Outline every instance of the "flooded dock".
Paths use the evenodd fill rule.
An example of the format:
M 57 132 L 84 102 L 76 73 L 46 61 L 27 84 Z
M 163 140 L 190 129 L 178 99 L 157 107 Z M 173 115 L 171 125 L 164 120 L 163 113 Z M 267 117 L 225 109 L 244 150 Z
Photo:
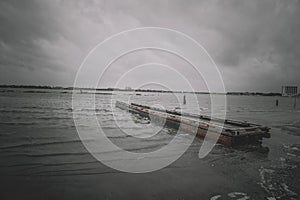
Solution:
M 156 108 L 152 108 L 148 106 L 131 103 L 130 104 L 119 101 L 116 102 L 116 107 L 129 111 L 129 112 L 138 114 L 148 118 L 154 118 L 159 121 L 160 120 L 166 120 L 166 125 L 176 127 L 180 125 L 182 130 L 188 132 L 192 133 L 196 128 L 196 135 L 201 138 L 207 137 L 212 140 L 217 140 L 217 142 L 226 146 L 235 146 L 252 143 L 259 142 L 264 138 L 270 138 L 270 129 L 266 126 L 245 122 L 244 121 L 228 120 L 229 119 L 223 120 L 219 119 L 210 117 L 205 115 L 199 115 L 182 112 L 167 110 Z M 221 130 L 221 134 L 217 134 L 220 130 Z

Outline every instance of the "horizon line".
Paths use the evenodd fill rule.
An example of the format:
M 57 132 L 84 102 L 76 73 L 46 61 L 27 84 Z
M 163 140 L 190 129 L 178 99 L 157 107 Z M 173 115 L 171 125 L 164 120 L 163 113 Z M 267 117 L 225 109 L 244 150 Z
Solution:
M 111 87 L 103 88 L 80 87 L 66 86 L 61 86 L 41 85 L 34 85 L 24 84 L 26 85 L 20 84 L 0 84 L 0 88 L 19 88 L 38 89 L 62 89 L 69 90 L 73 89 L 80 90 L 94 90 L 113 91 L 128 91 L 147 92 L 159 92 L 168 93 L 172 92 L 177 93 L 193 93 L 212 94 L 274 94 L 281 95 L 281 93 L 277 92 L 259 92 L 239 91 L 228 91 L 224 93 L 217 92 L 201 91 L 184 91 L 178 90 L 172 91 L 156 89 L 145 89 L 125 88 L 115 88 Z

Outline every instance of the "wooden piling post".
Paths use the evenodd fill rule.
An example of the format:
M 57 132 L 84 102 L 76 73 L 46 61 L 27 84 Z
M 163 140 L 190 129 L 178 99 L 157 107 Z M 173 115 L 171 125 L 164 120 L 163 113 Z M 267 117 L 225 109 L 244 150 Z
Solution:
M 186 105 L 186 96 L 184 94 L 183 99 L 183 105 Z

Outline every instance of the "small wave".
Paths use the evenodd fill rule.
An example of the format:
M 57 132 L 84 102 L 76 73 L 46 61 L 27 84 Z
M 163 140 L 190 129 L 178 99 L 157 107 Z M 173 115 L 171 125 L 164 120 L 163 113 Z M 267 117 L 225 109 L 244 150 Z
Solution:
M 107 136 L 107 138 L 112 139 L 121 139 L 131 137 L 133 136 L 127 135 L 121 135 L 119 136 Z
M 0 93 L 10 93 L 15 92 L 15 90 L 0 90 Z
M 72 108 L 68 107 L 69 108 L 61 107 L 54 106 L 48 107 L 50 106 L 46 106 L 40 105 L 42 106 L 23 106 L 19 108 L 15 109 L 1 109 L 0 111 L 12 111 L 10 110 L 15 111 L 15 110 L 18 111 L 23 111 L 30 110 L 28 111 L 37 110 L 52 110 L 50 111 L 55 110 L 72 110 Z
M 284 125 L 286 126 L 282 126 L 278 127 L 282 129 L 280 130 L 287 131 L 288 134 L 296 136 L 300 136 L 300 127 L 291 125 Z
M 41 113 L 39 114 L 46 113 L 44 111 L 40 111 L 28 110 L 21 109 L 17 110 L 16 109 L 14 110 L 10 110 L 2 109 L 4 110 L 0 110 L 1 113 Z
M 114 171 L 100 172 L 88 172 L 82 173 L 84 172 L 78 173 L 69 173 L 65 174 L 67 173 L 61 174 L 29 174 L 32 176 L 73 176 L 71 177 L 76 176 L 90 176 L 99 175 L 108 174 L 112 174 L 125 173 L 120 171 L 114 170 Z M 20 175 L 18 176 L 22 176 L 24 175 Z M 25 176 L 27 176 L 26 174 Z
M 97 161 L 87 161 L 83 162 L 70 162 L 52 163 L 43 163 L 39 162 L 27 163 L 18 164 L 6 165 L 0 165 L 1 168 L 11 168 L 13 167 L 22 168 L 30 166 L 35 167 L 50 167 L 61 166 L 78 165 L 84 165 L 95 164 L 100 163 Z
M 144 147 L 132 148 L 125 149 L 125 150 L 130 151 L 138 151 L 152 149 L 156 149 L 160 147 L 162 147 L 166 145 L 167 145 L 167 143 L 163 143 L 161 144 L 157 144 L 145 146 Z
M 0 109 L 0 113 L 25 113 L 40 114 L 49 113 L 53 113 L 54 109 L 56 111 L 64 111 L 71 112 L 73 111 L 72 108 L 60 108 L 44 107 L 30 107 L 32 108 L 26 107 L 22 107 L 24 108 L 16 109 Z
M 1 146 L 0 149 L 4 150 L 7 149 L 21 148 L 28 147 L 41 146 L 52 145 L 63 144 L 76 143 L 80 143 L 83 141 L 79 140 L 71 140 L 67 141 L 57 141 L 51 142 L 35 143 L 28 143 L 15 145 L 7 146 Z
M 0 122 L 0 124 L 7 125 L 11 125 L 15 126 L 16 125 L 28 126 L 37 124 L 39 123 L 31 122 Z
M 88 155 L 91 153 L 87 152 L 65 152 L 61 153 L 47 153 L 37 154 L 21 153 L 13 154 L 10 156 L 18 156 L 31 157 L 35 158 L 33 157 L 50 157 L 67 156 L 75 156 Z
M 55 117 L 51 116 L 48 116 L 44 117 L 38 117 L 38 119 L 43 120 L 72 120 L 73 119 L 72 116 L 68 116 L 64 117 L 60 116 Z
M 103 108 L 98 108 L 100 109 L 96 108 L 98 109 L 88 108 L 84 108 L 79 110 L 80 111 L 95 112 L 111 112 L 113 111 Z
M 49 93 L 51 92 L 45 91 L 38 91 L 30 90 L 28 91 L 23 91 L 23 93 Z
M 45 174 L 50 174 L 54 173 L 54 174 L 62 172 L 75 172 L 88 171 L 98 169 L 98 167 L 88 167 L 88 168 L 72 169 L 67 169 L 55 170 L 41 171 L 33 174 L 36 174 L 34 175 Z
M 97 95 L 114 95 L 116 94 L 110 93 L 94 93 Z

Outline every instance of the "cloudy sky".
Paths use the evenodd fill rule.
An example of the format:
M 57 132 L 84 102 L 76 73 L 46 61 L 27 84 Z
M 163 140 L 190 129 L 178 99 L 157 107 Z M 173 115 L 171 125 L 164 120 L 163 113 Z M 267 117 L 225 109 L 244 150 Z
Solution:
M 104 0 L 30 0 L 26 1 L 14 0 L 1 0 L 0 5 L 0 84 L 28 84 L 72 86 L 77 72 L 83 60 L 96 45 L 112 35 L 130 29 L 148 26 L 163 27 L 177 30 L 191 36 L 205 48 L 217 64 L 224 80 L 225 86 L 228 91 L 269 91 L 280 92 L 281 85 L 291 84 L 300 86 L 300 32 L 300 0 L 165 0 L 150 1 L 132 0 L 122 0 L 118 1 Z M 132 66 L 153 61 L 159 63 L 171 57 L 164 52 L 154 52 L 147 50 L 117 61 L 106 77 L 104 87 L 114 85 L 111 81 L 113 76 L 124 74 L 124 65 Z M 156 77 L 173 80 L 173 87 L 183 89 L 181 83 L 169 77 L 167 73 L 161 72 L 155 72 L 159 67 L 152 66 L 154 70 L 146 70 L 146 74 L 133 74 L 124 85 L 136 87 L 135 83 L 140 83 L 146 77 Z M 185 69 L 185 78 L 197 85 L 193 72 Z M 180 68 L 187 67 L 175 58 L 170 58 L 169 65 L 175 65 Z M 135 61 L 138 56 L 139 62 Z M 196 89 L 201 90 L 202 86 Z

